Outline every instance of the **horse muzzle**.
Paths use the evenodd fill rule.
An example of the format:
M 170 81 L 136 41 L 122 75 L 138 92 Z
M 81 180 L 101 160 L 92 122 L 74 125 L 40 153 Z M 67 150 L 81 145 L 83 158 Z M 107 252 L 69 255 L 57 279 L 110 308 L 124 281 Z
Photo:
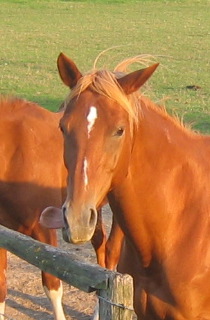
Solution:
M 97 221 L 97 210 L 92 206 L 87 206 L 87 207 L 75 210 L 73 206 L 71 204 L 68 208 L 68 206 L 64 205 L 62 209 L 63 213 L 64 226 L 62 229 L 62 233 L 64 241 L 69 242 L 67 243 L 79 244 L 87 242 L 87 241 L 91 240 L 92 237 L 94 233 Z

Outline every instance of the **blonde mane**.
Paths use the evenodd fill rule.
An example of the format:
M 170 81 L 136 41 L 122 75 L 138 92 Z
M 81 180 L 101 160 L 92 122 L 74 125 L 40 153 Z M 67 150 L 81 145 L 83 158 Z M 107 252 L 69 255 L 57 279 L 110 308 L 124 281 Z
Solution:
M 67 105 L 74 97 L 78 97 L 82 92 L 88 88 L 101 95 L 103 95 L 117 102 L 128 114 L 130 119 L 131 125 L 138 123 L 140 108 L 140 93 L 134 93 L 128 96 L 126 96 L 124 92 L 118 83 L 117 79 L 121 77 L 127 73 L 130 66 L 135 63 L 140 63 L 145 66 L 149 61 L 148 57 L 152 56 L 141 55 L 135 57 L 124 60 L 115 67 L 113 72 L 106 70 L 96 70 L 96 62 L 98 61 L 98 57 L 95 61 L 93 70 L 87 73 L 81 78 L 79 80 L 77 84 L 70 93 L 67 98 L 64 104 L 64 110 Z
M 37 106 L 37 104 L 33 102 L 29 101 L 26 100 L 15 96 L 4 95 L 0 95 L 0 111 L 6 110 L 7 113 L 12 113 L 12 112 L 20 110 L 24 108 L 33 106 Z

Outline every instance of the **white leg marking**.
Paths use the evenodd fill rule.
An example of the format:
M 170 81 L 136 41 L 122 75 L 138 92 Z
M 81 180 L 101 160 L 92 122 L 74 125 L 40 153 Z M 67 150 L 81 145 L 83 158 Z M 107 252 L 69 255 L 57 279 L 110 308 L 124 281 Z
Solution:
M 4 320 L 4 316 L 3 316 L 5 312 L 5 302 L 1 302 L 3 303 L 0 303 L 0 320 Z
M 66 317 L 65 317 L 62 305 L 62 297 L 63 293 L 62 282 L 58 290 L 53 290 L 49 291 L 44 285 L 44 290 L 47 296 L 51 302 L 53 307 L 54 314 L 55 320 L 66 320 Z
M 99 301 L 98 301 L 95 307 L 94 314 L 92 320 L 99 320 Z
M 92 131 L 94 125 L 97 118 L 97 108 L 93 106 L 91 106 L 87 117 L 88 125 L 88 137 L 90 136 L 90 132 Z

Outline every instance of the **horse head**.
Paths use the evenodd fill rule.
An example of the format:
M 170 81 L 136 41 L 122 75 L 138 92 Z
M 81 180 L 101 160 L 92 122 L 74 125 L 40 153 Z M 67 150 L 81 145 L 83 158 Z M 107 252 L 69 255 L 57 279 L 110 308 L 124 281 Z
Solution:
M 65 111 L 60 123 L 60 128 L 63 134 L 64 142 L 64 162 L 69 174 L 67 184 L 67 197 L 62 209 L 64 218 L 63 236 L 66 241 L 74 243 L 80 243 L 90 240 L 94 232 L 97 220 L 97 210 L 101 205 L 104 199 L 111 190 L 121 183 L 129 173 L 129 163 L 131 155 L 133 138 L 138 117 L 138 97 L 135 93 L 147 80 L 157 68 L 158 64 L 124 75 L 111 72 L 105 70 L 93 71 L 83 76 L 73 61 L 61 53 L 58 58 L 57 64 L 60 76 L 64 84 L 68 86 L 71 90 L 70 94 L 65 102 Z

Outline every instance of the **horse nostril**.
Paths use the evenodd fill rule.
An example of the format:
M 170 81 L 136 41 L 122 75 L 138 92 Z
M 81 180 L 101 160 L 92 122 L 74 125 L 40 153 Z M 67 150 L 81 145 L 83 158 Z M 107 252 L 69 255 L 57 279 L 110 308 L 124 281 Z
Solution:
M 89 226 L 89 227 L 93 228 L 91 227 L 95 227 L 97 216 L 96 211 L 94 209 L 90 209 L 90 213 Z
M 69 227 L 68 226 L 68 224 L 66 216 L 66 208 L 64 205 L 62 208 L 63 217 L 65 228 Z

